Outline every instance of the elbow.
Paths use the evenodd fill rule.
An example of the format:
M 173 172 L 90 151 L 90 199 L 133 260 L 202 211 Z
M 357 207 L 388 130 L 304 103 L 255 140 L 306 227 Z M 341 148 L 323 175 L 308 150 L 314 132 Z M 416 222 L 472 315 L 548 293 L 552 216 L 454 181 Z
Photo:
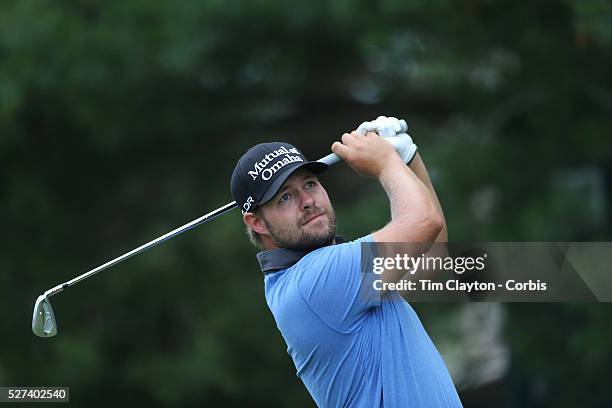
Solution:
M 423 242 L 434 242 L 438 236 L 443 230 L 445 225 L 445 221 L 443 216 L 433 204 L 431 204 L 422 212 L 421 225 L 423 232 Z
M 430 236 L 433 237 L 431 241 L 434 241 L 439 234 L 441 233 L 445 226 L 445 221 L 443 217 L 438 210 L 434 208 L 428 216 L 426 221 L 427 227 L 430 232 Z
M 433 243 L 444 228 L 445 222 L 443 217 L 434 206 L 423 211 L 421 211 L 416 218 L 414 213 L 411 217 L 399 222 L 398 223 L 400 227 L 399 230 L 405 234 L 401 240 L 397 240 L 397 242 L 410 242 Z

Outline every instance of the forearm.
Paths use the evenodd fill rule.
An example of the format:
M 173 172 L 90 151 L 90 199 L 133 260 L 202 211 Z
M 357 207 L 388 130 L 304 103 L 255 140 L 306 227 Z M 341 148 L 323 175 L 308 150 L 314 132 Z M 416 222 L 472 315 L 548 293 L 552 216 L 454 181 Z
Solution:
M 380 175 L 379 180 L 388 197 L 391 211 L 391 223 L 384 230 L 395 227 L 397 234 L 401 229 L 405 233 L 400 233 L 402 238 L 395 242 L 432 242 L 441 230 L 436 226 L 442 223 L 442 219 L 431 194 L 424 183 L 418 177 L 413 170 L 408 167 L 396 156 L 398 160 L 393 159 L 387 163 Z
M 434 242 L 448 242 L 448 235 L 446 222 L 443 210 L 424 163 L 418 153 L 416 153 L 415 157 L 410 163 L 409 167 L 425 186 L 429 192 L 436 207 L 439 212 L 443 222 L 443 226 L 442 229 L 436 238 Z
M 442 221 L 438 211 L 427 188 L 410 168 L 396 155 L 397 159 L 386 163 L 385 170 L 379 175 L 379 180 L 388 197 L 391 211 L 391 222 L 381 229 L 373 234 L 374 240 L 378 242 L 413 243 L 422 243 L 422 245 L 408 245 L 406 249 L 408 254 L 412 256 L 419 256 L 424 251 L 429 251 L 432 243 L 442 228 Z M 383 272 L 381 279 L 385 282 L 397 282 L 406 271 L 391 269 Z M 378 248 L 379 257 L 394 257 L 397 246 L 383 245 Z
M 410 162 L 409 167 L 424 185 L 427 189 L 439 213 L 442 220 L 442 228 L 434 241 L 435 243 L 424 255 L 429 258 L 443 258 L 448 256 L 448 249 L 446 244 L 448 241 L 448 236 L 447 227 L 442 207 L 440 203 L 424 163 L 418 153 L 417 153 L 412 161 Z M 421 278 L 436 279 L 442 271 L 432 270 L 426 271 L 421 268 L 416 272 Z

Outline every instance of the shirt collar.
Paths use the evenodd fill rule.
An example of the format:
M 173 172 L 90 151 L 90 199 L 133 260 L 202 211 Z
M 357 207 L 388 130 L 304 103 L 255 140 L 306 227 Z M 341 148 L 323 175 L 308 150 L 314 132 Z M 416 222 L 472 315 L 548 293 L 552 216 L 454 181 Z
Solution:
M 270 274 L 290 267 L 297 263 L 299 260 L 311 251 L 303 251 L 284 248 L 275 249 L 264 251 L 257 253 L 257 259 L 261 269 L 264 274 Z M 342 236 L 335 236 L 335 243 L 340 244 L 345 242 Z

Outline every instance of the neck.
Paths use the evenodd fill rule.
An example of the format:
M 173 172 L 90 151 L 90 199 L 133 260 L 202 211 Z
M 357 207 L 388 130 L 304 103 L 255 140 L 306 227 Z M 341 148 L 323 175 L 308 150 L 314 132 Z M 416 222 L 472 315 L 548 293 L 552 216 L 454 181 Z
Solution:
M 263 235 L 265 236 L 261 236 L 262 246 L 264 251 L 275 249 L 276 249 L 280 248 L 273 242 L 269 236 L 267 236 Z

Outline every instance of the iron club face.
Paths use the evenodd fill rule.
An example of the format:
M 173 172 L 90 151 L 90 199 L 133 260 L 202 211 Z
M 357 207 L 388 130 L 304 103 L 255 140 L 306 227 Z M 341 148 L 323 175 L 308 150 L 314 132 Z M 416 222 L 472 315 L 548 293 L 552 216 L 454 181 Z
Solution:
M 32 323 L 32 331 L 36 336 L 44 338 L 52 337 L 57 334 L 57 325 L 52 307 L 50 303 L 49 298 L 78 283 L 98 273 L 131 257 L 155 246 L 182 233 L 217 217 L 237 207 L 236 201 L 227 204 L 207 214 L 161 236 L 93 269 L 66 282 L 56 286 L 48 290 L 42 295 L 37 298 L 34 308 Z
M 36 336 L 46 338 L 55 336 L 57 333 L 57 324 L 51 303 L 46 295 L 40 295 L 37 299 L 34 308 L 32 322 L 32 331 Z

